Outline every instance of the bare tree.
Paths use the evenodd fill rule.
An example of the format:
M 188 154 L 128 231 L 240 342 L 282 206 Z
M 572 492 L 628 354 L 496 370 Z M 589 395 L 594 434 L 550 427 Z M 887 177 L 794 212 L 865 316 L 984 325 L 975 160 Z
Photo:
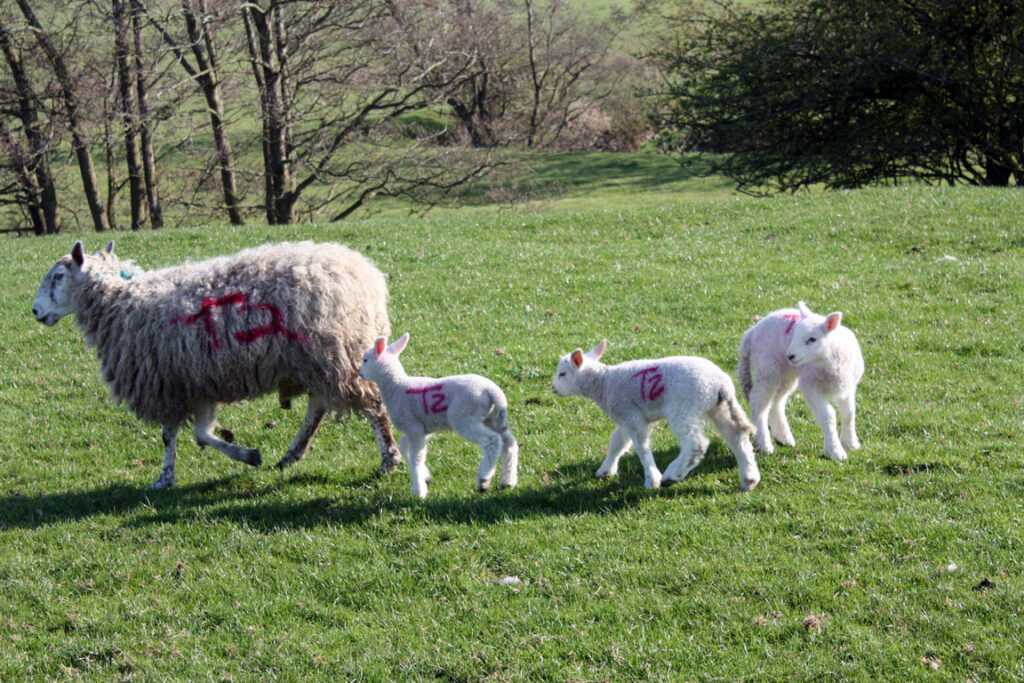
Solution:
M 14 171 L 17 182 L 8 187 L 0 188 L 0 194 L 7 196 L 13 194 L 17 203 L 25 208 L 36 234 L 53 234 L 61 231 L 56 189 L 50 161 L 51 137 L 45 130 L 39 97 L 32 87 L 30 78 L 18 50 L 14 44 L 6 18 L 0 12 L 0 47 L 11 75 L 13 86 L 8 92 L 11 99 L 0 102 L 0 146 Z M 12 131 L 5 120 L 10 115 L 19 125 L 24 145 L 18 140 L 18 131 Z
M 90 152 L 84 117 L 79 98 L 74 77 L 68 67 L 63 55 L 39 21 L 28 0 L 16 0 L 18 6 L 33 32 L 37 42 L 42 51 L 60 86 L 60 98 L 70 132 L 82 179 L 83 189 L 95 230 L 104 232 L 108 227 L 105 211 L 98 192 L 95 167 Z
M 145 205 L 143 181 L 143 173 L 138 144 L 138 133 L 136 123 L 134 90 L 133 59 L 128 35 L 130 19 L 127 15 L 127 8 L 124 0 L 112 0 L 112 18 L 114 33 L 114 50 L 118 99 L 121 115 L 130 194 L 131 230 L 142 229 L 145 218 Z

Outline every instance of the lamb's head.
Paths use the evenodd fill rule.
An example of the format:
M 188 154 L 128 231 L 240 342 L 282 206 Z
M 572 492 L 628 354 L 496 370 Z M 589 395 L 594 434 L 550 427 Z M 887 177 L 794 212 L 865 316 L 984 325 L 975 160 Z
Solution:
M 787 359 L 793 366 L 801 366 L 825 358 L 829 335 L 840 326 L 842 316 L 841 312 L 834 312 L 825 317 L 813 313 L 802 300 L 798 305 L 802 318 L 793 328 L 793 336 L 787 351 Z
M 33 303 L 33 314 L 38 321 L 47 325 L 54 325 L 60 318 L 74 312 L 72 294 L 77 284 L 81 283 L 89 272 L 99 270 L 116 270 L 117 260 L 113 253 L 114 243 L 110 242 L 102 249 L 94 255 L 85 255 L 82 243 L 79 241 L 74 244 L 70 253 L 62 257 L 47 273 L 43 279 Z
M 373 346 L 364 353 L 363 361 L 358 372 L 362 378 L 368 381 L 378 382 L 385 375 L 394 373 L 396 369 L 399 373 L 403 372 L 398 356 L 405 347 L 409 339 L 408 332 L 388 346 L 386 337 L 381 336 L 376 339 Z
M 564 356 L 560 359 L 552 385 L 553 392 L 560 397 L 576 395 L 580 393 L 579 384 L 579 375 L 589 367 L 598 363 L 606 348 L 607 341 L 603 340 L 589 351 L 585 353 L 579 348 Z

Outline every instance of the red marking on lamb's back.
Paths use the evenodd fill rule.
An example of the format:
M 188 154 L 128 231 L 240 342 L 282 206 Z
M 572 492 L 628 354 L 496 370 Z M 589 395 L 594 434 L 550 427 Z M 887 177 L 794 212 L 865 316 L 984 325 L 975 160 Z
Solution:
M 446 400 L 446 396 L 443 391 L 444 385 L 442 383 L 421 388 L 412 388 L 405 390 L 408 395 L 420 395 L 421 400 L 424 413 L 428 415 L 445 412 L 449 409 Z
M 634 374 L 633 377 L 641 377 L 640 392 L 642 400 L 649 401 L 654 401 L 664 393 L 665 389 L 663 374 L 659 370 L 659 366 L 655 365 L 644 369 Z
M 784 333 L 785 335 L 789 335 L 794 327 L 802 318 L 802 316 L 795 314 L 785 314 L 781 316 L 782 318 L 790 321 Z

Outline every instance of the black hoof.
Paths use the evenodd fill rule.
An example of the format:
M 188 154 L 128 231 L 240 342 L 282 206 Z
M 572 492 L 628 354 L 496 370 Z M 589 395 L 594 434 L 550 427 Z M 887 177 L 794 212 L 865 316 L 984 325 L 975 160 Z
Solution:
M 248 454 L 248 458 L 247 463 L 253 466 L 257 466 L 261 465 L 262 461 L 262 457 L 260 451 L 257 449 L 249 449 Z
M 669 487 L 679 482 L 681 480 L 675 479 L 662 478 L 660 483 L 660 487 L 663 488 Z

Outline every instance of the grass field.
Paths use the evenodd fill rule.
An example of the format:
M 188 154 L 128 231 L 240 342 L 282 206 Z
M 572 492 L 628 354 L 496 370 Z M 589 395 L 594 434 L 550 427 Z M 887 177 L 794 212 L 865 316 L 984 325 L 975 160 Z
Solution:
M 287 471 L 246 467 L 181 439 L 177 489 L 148 491 L 160 468 L 160 432 L 113 404 L 71 319 L 44 329 L 29 312 L 40 277 L 75 237 L 0 240 L 0 313 L 7 322 L 0 360 L 0 680 L 476 680 L 624 681 L 829 679 L 958 680 L 1024 679 L 1022 656 L 1024 469 L 1021 463 L 1021 314 L 1024 310 L 1022 196 L 1013 190 L 900 188 L 761 199 L 636 193 L 588 211 L 585 196 L 538 211 L 447 213 L 416 220 L 394 215 L 333 225 L 194 229 L 116 235 L 118 253 L 151 268 L 277 239 L 339 240 L 365 252 L 391 275 L 393 330 L 413 334 L 402 360 L 412 374 L 483 373 L 505 388 L 520 449 L 520 487 L 481 495 L 472 488 L 479 452 L 455 437 L 433 438 L 427 459 L 435 479 L 427 501 L 412 500 L 406 470 L 380 478 L 369 427 L 355 419 L 323 426 L 307 459 Z M 799 445 L 759 459 L 764 482 L 755 492 L 741 493 L 734 459 L 719 439 L 690 477 L 670 489 L 646 491 L 636 456 L 624 457 L 618 479 L 594 480 L 612 425 L 591 402 L 553 397 L 549 382 L 559 355 L 608 337 L 607 362 L 671 354 L 702 354 L 732 372 L 740 336 L 755 316 L 800 300 L 823 312 L 839 309 L 859 337 L 869 367 L 857 401 L 862 448 L 841 465 L 823 458 L 818 430 L 799 396 L 788 410 Z M 285 449 L 304 411 L 282 411 L 270 397 L 223 410 L 220 420 L 271 463 Z M 662 469 L 675 456 L 671 434 L 655 430 L 655 455 Z M 87 248 L 99 249 L 101 237 L 87 233 Z

